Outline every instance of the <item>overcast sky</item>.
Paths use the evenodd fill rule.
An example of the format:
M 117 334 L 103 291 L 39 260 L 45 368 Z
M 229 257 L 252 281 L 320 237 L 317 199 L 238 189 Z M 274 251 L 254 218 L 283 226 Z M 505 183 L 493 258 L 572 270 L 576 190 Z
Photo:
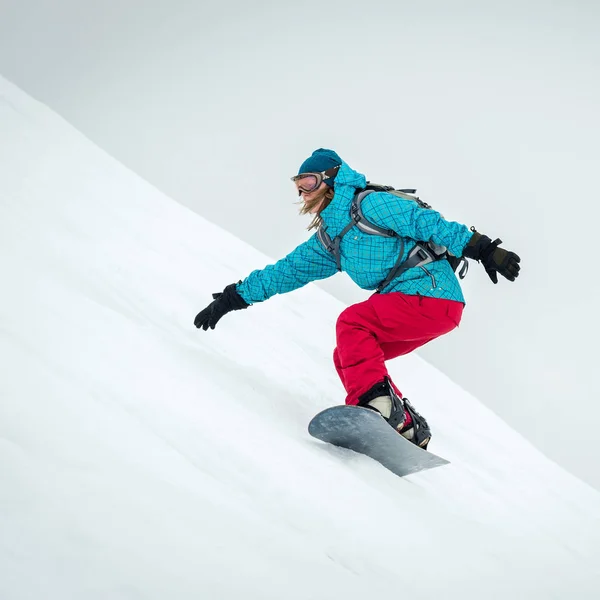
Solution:
M 306 238 L 308 218 L 300 217 L 290 177 L 315 147 L 331 147 L 369 180 L 403 187 L 417 187 L 421 196 L 450 219 L 472 225 L 522 255 L 522 275 L 516 283 L 491 284 L 480 266 L 474 263 L 464 286 L 468 304 L 460 329 L 419 352 L 478 397 L 561 464 L 599 487 L 600 385 L 596 377 L 599 291 L 596 244 L 600 122 L 600 5 L 593 1 L 518 2 L 297 2 L 208 2 L 185 0 L 113 0 L 93 3 L 76 0 L 0 0 L 0 73 L 59 113 L 104 149 L 171 196 L 277 259 Z M 323 285 L 348 303 L 368 296 L 340 274 Z M 231 281 L 216 279 L 213 283 L 216 292 Z M 211 299 L 198 298 L 199 310 Z

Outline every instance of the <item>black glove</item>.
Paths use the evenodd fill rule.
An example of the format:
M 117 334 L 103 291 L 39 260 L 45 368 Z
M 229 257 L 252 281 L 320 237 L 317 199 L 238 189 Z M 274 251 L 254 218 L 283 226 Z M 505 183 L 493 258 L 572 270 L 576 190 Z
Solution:
M 212 303 L 199 313 L 194 320 L 194 324 L 198 329 L 202 328 L 205 332 L 209 328 L 214 329 L 218 321 L 228 312 L 235 310 L 245 309 L 249 306 L 238 293 L 236 289 L 236 284 L 230 284 L 224 289 L 222 293 L 216 293 L 212 295 L 214 299 Z
M 518 277 L 520 268 L 520 258 L 517 254 L 499 247 L 502 242 L 499 238 L 492 242 L 490 238 L 475 231 L 471 239 L 463 252 L 464 257 L 476 260 L 481 261 L 488 275 L 494 284 L 498 283 L 497 272 L 510 281 L 514 281 Z

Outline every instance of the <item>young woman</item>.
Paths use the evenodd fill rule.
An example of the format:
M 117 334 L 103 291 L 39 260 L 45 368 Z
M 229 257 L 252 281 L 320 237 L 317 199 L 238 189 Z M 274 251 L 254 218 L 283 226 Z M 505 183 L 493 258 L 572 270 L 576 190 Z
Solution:
M 351 213 L 354 196 L 368 185 L 365 176 L 353 170 L 332 150 L 318 149 L 301 165 L 297 176 L 292 178 L 303 202 L 301 213 L 315 215 L 308 229 L 319 229 L 312 237 L 276 263 L 255 271 L 242 281 L 227 286 L 222 293 L 213 294 L 214 301 L 196 316 L 195 327 L 212 330 L 223 315 L 267 299 L 276 294 L 289 292 L 316 280 L 327 278 L 343 269 L 362 289 L 379 290 L 365 301 L 348 307 L 340 314 L 336 326 L 336 347 L 333 354 L 334 365 L 347 393 L 346 404 L 364 406 L 377 411 L 401 434 L 425 449 L 432 435 L 426 420 L 418 414 L 389 377 L 384 361 L 408 353 L 457 327 L 463 313 L 464 299 L 459 282 L 448 260 L 422 261 L 418 258 L 405 262 L 429 242 L 444 246 L 452 255 L 481 261 L 493 282 L 497 284 L 497 272 L 512 282 L 518 277 L 520 257 L 498 246 L 501 242 L 471 230 L 466 225 L 447 221 L 437 212 L 384 191 L 372 191 L 361 200 L 360 209 L 365 220 L 387 232 L 387 236 L 370 233 L 357 225 L 356 212 Z

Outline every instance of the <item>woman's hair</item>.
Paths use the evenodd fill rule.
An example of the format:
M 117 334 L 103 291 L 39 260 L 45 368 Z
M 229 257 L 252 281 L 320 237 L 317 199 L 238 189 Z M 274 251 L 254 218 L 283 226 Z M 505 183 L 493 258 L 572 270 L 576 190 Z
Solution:
M 322 224 L 321 212 L 329 205 L 334 196 L 334 192 L 333 188 L 327 186 L 313 199 L 306 202 L 301 200 L 302 205 L 300 209 L 300 214 L 302 215 L 307 214 L 324 199 L 325 199 L 324 203 L 307 228 L 309 230 L 317 228 Z

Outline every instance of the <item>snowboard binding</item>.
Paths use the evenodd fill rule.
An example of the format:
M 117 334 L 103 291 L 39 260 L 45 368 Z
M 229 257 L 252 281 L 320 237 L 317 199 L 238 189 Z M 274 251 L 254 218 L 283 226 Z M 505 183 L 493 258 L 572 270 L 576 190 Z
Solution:
M 381 381 L 364 394 L 360 396 L 358 405 L 368 408 L 377 412 L 400 434 L 414 444 L 426 450 L 431 437 L 431 431 L 425 418 L 417 412 L 407 398 L 400 398 L 395 391 L 388 377 Z

